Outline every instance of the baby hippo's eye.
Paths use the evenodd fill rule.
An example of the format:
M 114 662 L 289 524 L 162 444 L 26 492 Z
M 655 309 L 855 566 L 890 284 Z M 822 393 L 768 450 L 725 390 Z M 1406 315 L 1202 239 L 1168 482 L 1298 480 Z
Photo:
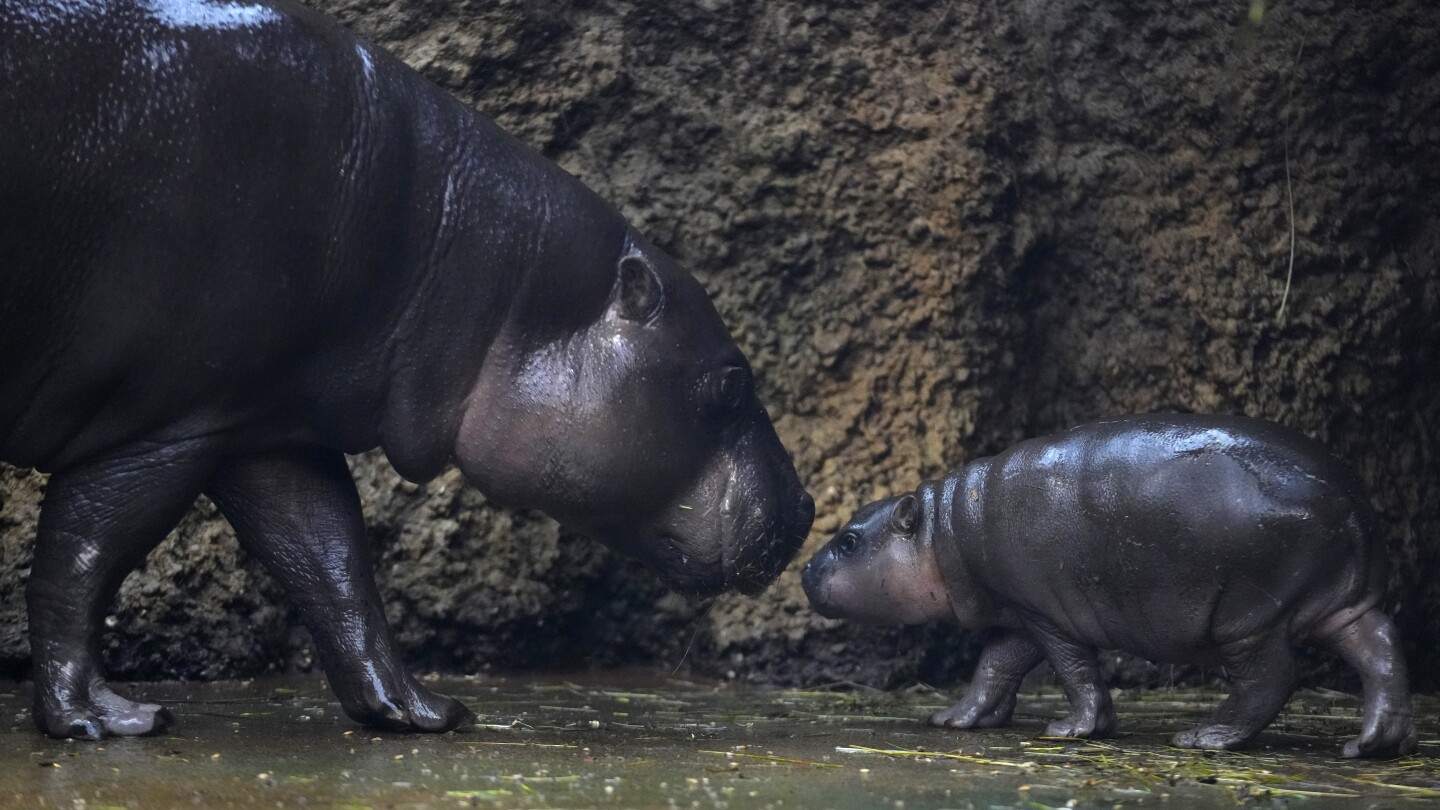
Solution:
M 723 416 L 735 412 L 743 402 L 748 390 L 748 373 L 746 369 L 738 366 L 730 366 L 709 374 L 706 383 L 706 404 L 712 416 Z
M 859 538 L 856 534 L 847 532 L 836 540 L 835 548 L 838 555 L 842 557 L 848 557 L 854 554 L 858 549 L 860 545 Z

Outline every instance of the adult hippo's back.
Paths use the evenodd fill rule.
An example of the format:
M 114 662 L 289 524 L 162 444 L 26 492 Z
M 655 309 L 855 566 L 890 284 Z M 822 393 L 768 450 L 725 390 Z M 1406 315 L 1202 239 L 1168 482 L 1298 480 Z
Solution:
M 218 504 L 247 549 L 264 562 L 298 603 L 345 710 L 361 722 L 399 729 L 445 730 L 465 720 L 465 708 L 422 687 L 401 668 L 375 589 L 357 497 L 342 454 L 379 446 L 403 476 L 428 480 L 453 459 L 469 480 L 499 503 L 535 508 L 646 563 L 687 592 L 757 591 L 775 577 L 807 534 L 814 509 L 752 388 L 750 369 L 699 285 L 583 185 L 384 53 L 361 42 L 324 17 L 288 3 L 185 0 L 0 0 L 0 460 L 51 472 L 27 595 L 36 683 L 36 723 L 53 736 L 148 733 L 169 722 L 164 709 L 120 698 L 105 685 L 95 653 L 101 616 L 121 581 L 202 493 Z

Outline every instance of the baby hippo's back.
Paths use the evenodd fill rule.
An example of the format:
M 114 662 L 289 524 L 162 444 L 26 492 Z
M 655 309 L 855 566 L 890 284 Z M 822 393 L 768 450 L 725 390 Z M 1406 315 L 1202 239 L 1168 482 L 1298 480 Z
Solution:
M 1366 500 L 1352 473 L 1312 440 L 1272 423 L 1240 417 L 1158 414 L 1110 419 L 1021 443 L 992 458 L 980 459 L 954 472 L 954 543 L 974 579 L 1001 607 L 1050 622 L 1059 632 L 1097 647 L 1125 649 L 1159 661 L 1219 661 L 1222 646 L 1282 627 L 1296 641 L 1321 628 L 1343 623 L 1381 601 L 1385 579 L 1383 551 L 1372 540 Z

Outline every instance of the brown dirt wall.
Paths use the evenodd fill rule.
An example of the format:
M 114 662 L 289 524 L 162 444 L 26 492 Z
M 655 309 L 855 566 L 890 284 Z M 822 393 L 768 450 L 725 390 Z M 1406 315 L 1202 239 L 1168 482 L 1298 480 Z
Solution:
M 607 197 L 703 280 L 758 372 L 762 394 L 818 503 L 811 552 L 860 504 L 1032 435 L 1110 413 L 1159 410 L 1228 411 L 1272 418 L 1315 436 L 1359 468 L 1396 564 L 1391 598 L 1423 685 L 1440 686 L 1440 356 L 1440 9 L 1423 0 L 1358 7 L 1344 2 L 1273 3 L 1177 2 L 1153 5 L 1087 0 L 1006 3 L 696 0 L 692 2 L 313 0 L 545 153 Z M 808 610 L 794 569 L 756 600 L 732 596 L 701 606 L 667 593 L 646 572 L 538 516 L 492 508 L 452 471 L 423 486 L 403 482 L 375 454 L 354 458 L 391 619 L 416 668 L 455 672 L 643 664 L 756 681 L 947 682 L 964 675 L 976 645 L 942 629 L 865 629 L 822 620 Z M 222 677 L 310 665 L 305 640 L 268 577 L 242 555 L 214 509 L 203 502 L 123 588 L 107 644 L 110 663 L 122 677 Z M 0 659 L 19 672 L 26 658 L 22 591 L 43 476 L 0 468 Z M 1114 660 L 1130 681 L 1167 680 L 1194 673 Z M 1319 682 L 1338 677 L 1320 658 Z

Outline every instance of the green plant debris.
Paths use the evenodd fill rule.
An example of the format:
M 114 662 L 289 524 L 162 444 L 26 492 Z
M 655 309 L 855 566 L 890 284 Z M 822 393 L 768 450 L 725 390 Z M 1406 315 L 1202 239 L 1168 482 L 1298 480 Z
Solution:
M 738 757 L 765 761 L 824 768 L 840 768 L 844 766 L 838 764 L 782 757 L 768 754 L 764 755 L 739 752 L 731 752 L 707 750 L 702 750 L 701 753 L 712 754 L 728 757 Z
M 450 790 L 445 792 L 446 796 L 452 798 L 465 798 L 496 799 L 515 795 L 513 791 L 502 789 L 485 789 L 481 790 Z
M 1037 763 L 1030 761 L 1012 761 L 964 754 L 959 752 L 939 752 L 899 749 L 881 749 L 862 746 L 837 746 L 835 750 L 840 753 L 855 754 L 872 754 L 893 757 L 912 757 L 923 761 L 937 759 L 954 760 L 984 765 L 1007 767 L 1028 770 L 1040 767 Z
M 1359 783 L 1383 788 L 1396 791 L 1411 797 L 1423 797 L 1427 798 L 1440 797 L 1440 788 L 1414 786 L 1395 783 L 1390 783 L 1374 780 L 1351 777 L 1351 780 Z
M 495 741 L 481 741 L 461 739 L 456 739 L 455 744 L 474 746 L 508 746 L 531 747 L 543 749 L 575 749 L 580 746 L 573 744 L 525 742 Z M 508 725 L 505 729 L 509 729 Z

